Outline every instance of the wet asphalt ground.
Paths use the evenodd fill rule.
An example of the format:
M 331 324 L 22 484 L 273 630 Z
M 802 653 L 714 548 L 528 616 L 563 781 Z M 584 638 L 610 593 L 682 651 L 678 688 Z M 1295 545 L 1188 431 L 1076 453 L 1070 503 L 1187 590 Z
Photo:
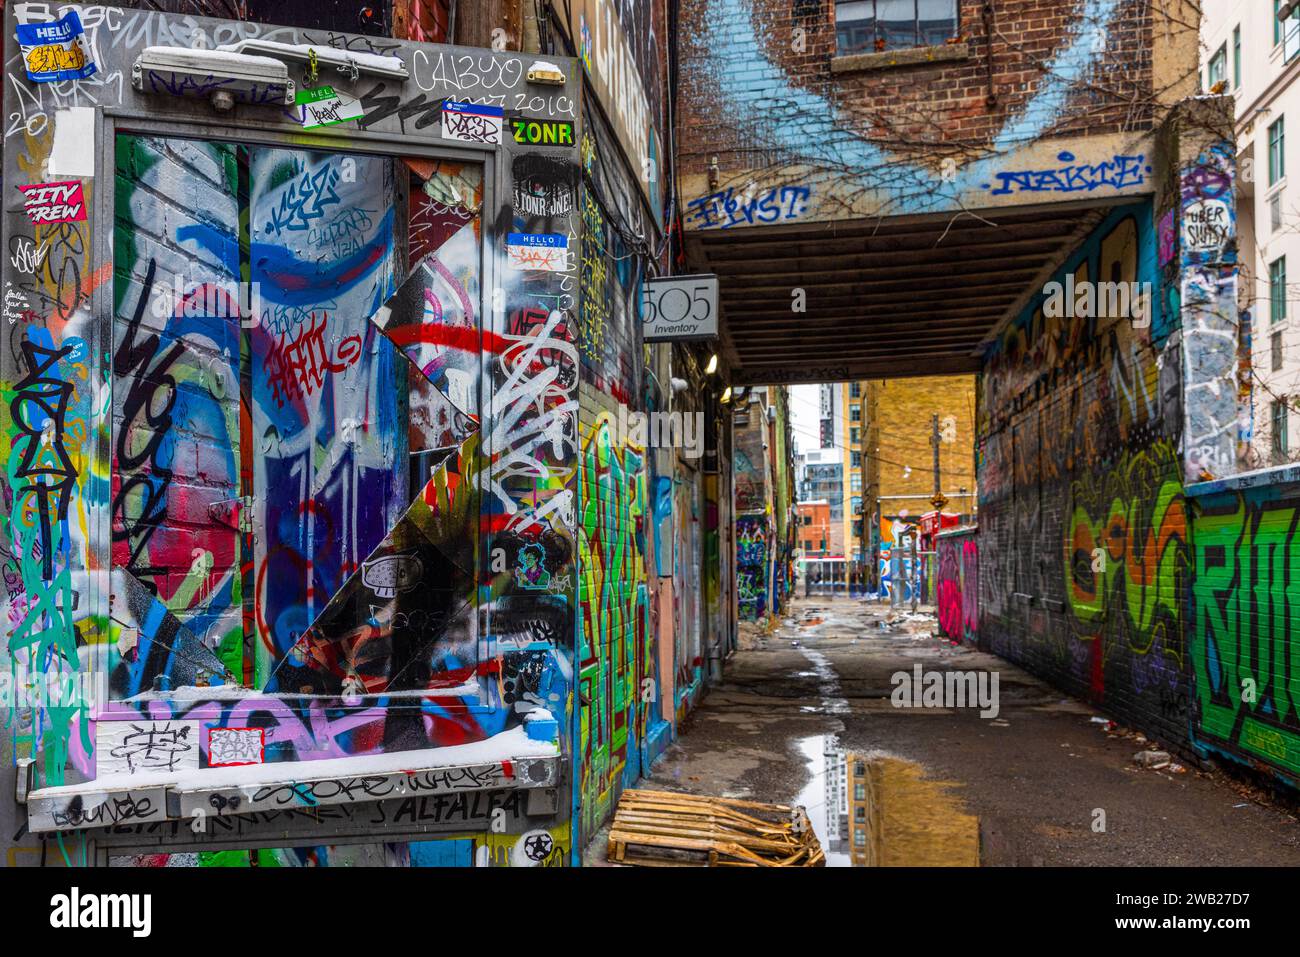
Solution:
M 1219 770 L 1203 770 L 1175 756 L 1172 765 L 1157 769 L 1136 766 L 1134 752 L 1162 746 L 1126 729 L 1091 720 L 1101 713 L 996 657 L 941 639 L 932 615 L 909 616 L 874 603 L 816 596 L 794 600 L 788 616 L 768 632 L 743 624 L 739 649 L 726 663 L 723 683 L 712 689 L 640 787 L 779 803 L 816 802 L 823 793 L 822 736 L 833 735 L 847 751 L 882 754 L 919 764 L 926 776 L 947 782 L 963 810 L 978 817 L 980 863 L 985 866 L 1096 865 L 1300 865 L 1300 804 Z M 920 662 L 925 670 L 998 671 L 1000 711 L 996 720 L 981 718 L 977 709 L 899 709 L 891 705 L 891 676 Z M 586 850 L 588 864 L 605 864 L 604 832 Z M 1095 830 L 1097 808 L 1105 812 L 1105 831 Z M 808 809 L 820 832 L 821 808 Z

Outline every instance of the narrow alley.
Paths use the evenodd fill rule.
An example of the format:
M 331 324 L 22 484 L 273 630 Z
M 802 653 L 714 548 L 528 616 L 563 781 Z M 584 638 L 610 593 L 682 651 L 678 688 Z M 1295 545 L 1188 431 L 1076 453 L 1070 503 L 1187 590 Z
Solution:
M 804 804 L 823 844 L 836 842 L 826 811 L 827 742 L 852 755 L 896 758 L 915 765 L 936 786 L 932 808 L 915 801 L 904 810 L 902 836 L 915 842 L 890 864 L 967 863 L 951 852 L 951 836 L 929 825 L 930 815 L 971 815 L 978 819 L 978 863 L 983 866 L 1187 866 L 1300 865 L 1300 836 L 1293 807 L 1275 801 L 1269 792 L 1217 771 L 1206 772 L 1173 759 L 1166 768 L 1146 768 L 1133 763 L 1134 753 L 1157 746 L 1134 732 L 1109 724 L 1084 703 L 1065 696 L 1006 661 L 937 636 L 933 614 L 893 613 L 887 605 L 838 597 L 795 598 L 790 613 L 770 635 L 751 629 L 728 664 L 725 681 L 710 694 L 642 786 L 784 804 Z M 998 671 L 1001 712 L 992 720 L 981 718 L 977 709 L 893 708 L 891 675 L 911 672 L 918 661 L 928 670 Z M 589 852 L 589 864 L 605 864 L 605 846 L 597 839 Z M 938 836 L 933 844 L 907 833 L 908 823 Z M 848 850 L 828 854 L 828 864 L 849 865 Z M 1093 830 L 1094 810 L 1105 810 L 1105 831 Z
M 809 887 L 811 913 L 831 886 L 864 888 L 880 913 L 932 904 L 906 882 L 949 882 L 960 901 L 1008 900 L 1031 912 L 1055 893 L 1101 929 L 1244 929 L 1288 909 L 1251 893 L 1265 868 L 1300 866 L 1300 296 L 1300 196 L 1286 176 L 1300 109 L 1299 0 L 1 0 L 0 450 L 0 866 L 18 889 L 8 907 L 54 930 L 110 927 L 174 942 L 231 900 L 240 941 L 247 912 L 266 910 L 297 946 L 303 922 L 280 902 L 329 900 L 374 943 L 405 923 L 428 948 L 427 899 L 484 902 L 463 929 L 568 930 L 554 887 L 576 882 L 585 941 L 626 939 L 639 883 L 701 882 L 720 900 L 740 878 Z M 542 885 L 513 869 L 574 870 Z M 603 909 L 619 926 L 605 933 L 584 922 Z

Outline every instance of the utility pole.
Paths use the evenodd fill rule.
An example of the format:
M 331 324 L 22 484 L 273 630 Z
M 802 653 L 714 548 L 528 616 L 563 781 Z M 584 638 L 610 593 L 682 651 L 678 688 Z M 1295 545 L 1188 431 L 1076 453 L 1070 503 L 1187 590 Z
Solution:
M 937 511 L 941 511 L 948 501 L 941 491 L 940 461 L 939 446 L 940 448 L 939 416 L 935 412 L 932 416 L 932 431 L 931 442 L 933 450 L 933 474 L 934 488 L 931 502 Z
M 935 520 L 934 524 L 935 534 L 942 530 L 942 510 L 948 501 L 941 489 L 940 456 L 939 452 L 941 440 L 939 428 L 939 414 L 935 412 L 932 416 L 932 431 L 931 442 L 933 450 L 933 471 L 934 487 L 931 503 L 935 509 Z M 927 557 L 927 577 L 932 578 L 937 569 Z M 915 570 L 918 584 L 922 579 L 921 571 L 918 565 Z M 937 552 L 937 544 L 935 550 L 929 554 L 932 558 Z M 914 605 L 913 610 L 915 611 L 916 594 L 914 590 Z

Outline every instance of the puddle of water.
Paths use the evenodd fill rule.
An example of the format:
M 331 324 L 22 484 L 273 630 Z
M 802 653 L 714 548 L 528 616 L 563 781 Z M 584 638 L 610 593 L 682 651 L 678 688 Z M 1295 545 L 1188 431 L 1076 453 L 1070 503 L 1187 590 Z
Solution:
M 834 735 L 820 735 L 801 740 L 798 744 L 810 770 L 810 781 L 793 803 L 804 807 L 814 832 L 822 846 L 828 867 L 847 867 L 852 865 L 845 840 L 839 836 L 841 831 L 848 832 L 840 827 L 839 766 L 834 756 L 842 752 Z M 830 833 L 828 819 L 835 820 L 835 834 Z M 827 772 L 829 768 L 834 780 L 828 781 Z
M 951 792 L 955 783 L 928 779 L 920 765 L 877 752 L 866 754 L 843 750 L 834 735 L 819 735 L 801 740 L 798 745 L 809 767 L 810 781 L 793 802 L 804 807 L 826 854 L 826 866 L 979 866 L 979 841 L 978 818 L 963 811 L 961 802 Z
M 839 696 L 841 688 L 837 674 L 829 659 L 820 652 L 800 646 L 800 652 L 813 665 L 814 673 L 819 680 L 819 691 L 822 696 L 822 709 L 829 714 L 844 714 L 851 711 L 847 700 Z

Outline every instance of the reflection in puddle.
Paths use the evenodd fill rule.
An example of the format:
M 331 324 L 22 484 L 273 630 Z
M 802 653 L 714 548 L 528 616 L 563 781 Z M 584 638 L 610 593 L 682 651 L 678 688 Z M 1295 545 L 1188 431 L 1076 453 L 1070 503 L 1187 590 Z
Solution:
M 826 866 L 979 866 L 978 818 L 963 811 L 961 802 L 950 791 L 956 784 L 928 779 L 918 764 L 877 752 L 862 753 L 843 750 L 834 735 L 806 738 L 799 743 L 813 778 L 793 803 L 805 806 L 813 828 L 826 852 Z

